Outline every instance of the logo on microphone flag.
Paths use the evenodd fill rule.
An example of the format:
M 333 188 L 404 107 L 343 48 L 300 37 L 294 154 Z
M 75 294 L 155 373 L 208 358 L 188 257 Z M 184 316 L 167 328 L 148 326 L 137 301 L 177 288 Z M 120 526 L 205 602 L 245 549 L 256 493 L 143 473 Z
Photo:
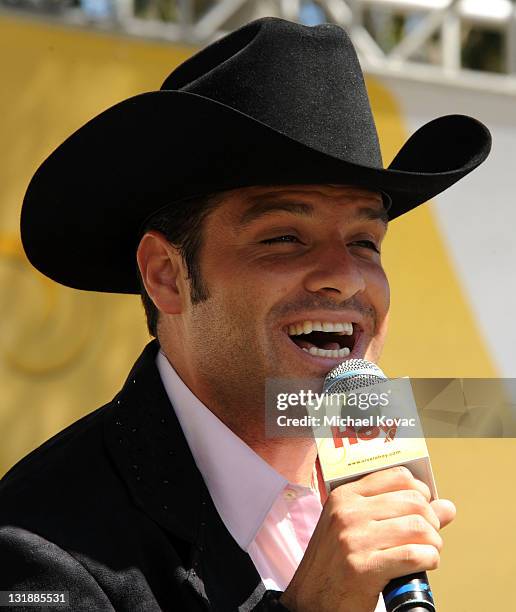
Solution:
M 387 393 L 390 399 L 387 405 L 376 406 L 370 415 L 367 410 L 361 412 L 360 418 L 346 405 L 345 398 L 340 399 L 330 394 L 324 406 L 325 416 L 313 430 L 317 445 L 322 474 L 328 491 L 345 482 L 353 480 L 370 472 L 404 464 L 415 476 L 429 486 L 433 498 L 438 498 L 428 452 L 409 378 L 391 379 L 360 390 L 376 397 L 380 393 Z

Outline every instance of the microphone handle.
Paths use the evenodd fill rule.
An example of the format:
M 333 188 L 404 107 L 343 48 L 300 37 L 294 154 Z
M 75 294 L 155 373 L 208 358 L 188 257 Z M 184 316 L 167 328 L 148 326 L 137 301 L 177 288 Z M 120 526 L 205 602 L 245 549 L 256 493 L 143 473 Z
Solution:
M 387 612 L 435 612 L 435 606 L 431 590 L 426 572 L 419 572 L 391 580 L 387 585 L 383 591 L 383 595 Z

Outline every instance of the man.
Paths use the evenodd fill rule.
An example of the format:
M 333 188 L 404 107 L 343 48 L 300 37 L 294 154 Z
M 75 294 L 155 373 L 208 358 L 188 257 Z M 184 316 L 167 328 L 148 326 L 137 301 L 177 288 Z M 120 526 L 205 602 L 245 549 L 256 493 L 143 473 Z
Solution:
M 376 132 L 356 55 L 346 34 L 336 25 L 308 27 L 273 18 L 257 20 L 211 45 L 174 70 L 159 91 L 142 94 L 108 109 L 74 134 L 43 163 L 30 184 L 22 212 L 22 238 L 28 258 L 41 271 L 60 283 L 81 289 L 142 294 L 151 334 L 158 337 L 146 347 L 117 397 L 31 453 L 5 476 L 0 494 L 2 591 L 69 591 L 72 610 L 273 610 L 370 612 L 383 609 L 380 593 L 390 579 L 437 567 L 442 541 L 438 531 L 455 517 L 452 502 L 431 499 L 428 488 L 403 467 L 374 473 L 325 495 L 312 439 L 267 439 L 264 434 L 264 389 L 268 378 L 321 377 L 348 356 L 377 361 L 385 340 L 390 291 L 379 253 L 389 221 L 439 193 L 477 167 L 488 155 L 491 140 L 485 127 L 466 116 L 443 117 L 423 127 L 405 145 L 388 170 L 382 166 Z

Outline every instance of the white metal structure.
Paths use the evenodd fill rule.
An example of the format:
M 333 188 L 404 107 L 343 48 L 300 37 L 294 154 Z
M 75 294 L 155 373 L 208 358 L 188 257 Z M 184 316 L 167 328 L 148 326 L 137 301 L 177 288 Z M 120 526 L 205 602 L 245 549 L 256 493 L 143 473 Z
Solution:
M 474 86 L 516 91 L 516 3 L 509 0 L 314 0 L 309 3 L 320 12 L 323 21 L 337 22 L 348 30 L 359 53 L 364 68 L 371 72 L 412 74 L 419 79 L 458 80 Z M 220 36 L 253 18 L 268 15 L 273 15 L 299 21 L 304 21 L 303 9 L 307 9 L 307 0 L 216 0 L 202 15 L 196 15 L 196 0 L 176 0 L 177 21 L 167 22 L 138 18 L 133 15 L 132 0 L 116 0 L 117 20 L 122 29 L 130 33 L 192 43 L 201 45 Z M 463 27 L 472 25 L 501 32 L 504 40 L 505 63 L 507 76 L 479 74 L 463 69 L 461 63 L 461 42 Z M 366 10 L 371 15 L 400 14 L 409 18 L 410 27 L 404 28 L 399 42 L 386 53 L 364 24 Z M 421 53 L 431 38 L 436 51 L 429 64 L 420 61 Z
M 92 25 L 96 27 L 119 29 L 133 35 L 188 43 L 201 46 L 255 18 L 271 15 L 307 23 L 307 7 L 312 10 L 311 21 L 315 12 L 319 22 L 334 22 L 346 28 L 358 51 L 364 70 L 370 73 L 400 75 L 418 80 L 444 82 L 452 80 L 456 84 L 493 91 L 516 93 L 516 0 L 140 0 L 155 13 L 165 5 L 174 16 L 174 22 L 136 16 L 134 8 L 136 0 L 79 0 L 82 9 L 68 9 L 61 14 L 61 18 L 76 25 Z M 461 61 L 462 40 L 464 29 L 472 26 L 500 32 L 504 42 L 505 74 L 496 74 L 463 69 Z M 393 14 L 407 17 L 400 40 L 386 52 L 380 43 L 382 27 L 377 28 L 380 37 L 364 26 L 367 19 L 381 23 L 381 19 Z M 8 0 L 12 7 L 17 2 L 31 3 L 66 2 L 68 0 Z M 427 52 L 430 40 L 432 51 L 430 59 Z M 201 1 L 205 8 L 203 13 L 199 11 Z

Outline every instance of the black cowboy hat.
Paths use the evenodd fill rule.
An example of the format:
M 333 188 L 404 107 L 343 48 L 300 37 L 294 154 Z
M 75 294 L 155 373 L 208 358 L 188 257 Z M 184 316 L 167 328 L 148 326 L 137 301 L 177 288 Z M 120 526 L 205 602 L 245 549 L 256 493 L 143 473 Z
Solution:
M 442 192 L 482 163 L 490 151 L 491 139 L 488 129 L 474 118 L 458 115 L 441 117 L 423 126 L 407 141 L 387 170 L 383 167 L 378 139 L 359 62 L 351 42 L 343 29 L 331 24 L 309 27 L 275 18 L 263 18 L 248 24 L 207 47 L 176 68 L 165 81 L 160 90 L 137 95 L 106 110 L 74 133 L 45 160 L 32 179 L 24 199 L 21 217 L 22 242 L 30 262 L 45 275 L 65 285 L 79 289 L 138 294 L 135 256 L 144 220 L 166 205 L 188 206 L 188 198 L 238 187 L 265 184 L 352 184 L 383 193 L 390 202 L 389 217 L 393 219 Z

